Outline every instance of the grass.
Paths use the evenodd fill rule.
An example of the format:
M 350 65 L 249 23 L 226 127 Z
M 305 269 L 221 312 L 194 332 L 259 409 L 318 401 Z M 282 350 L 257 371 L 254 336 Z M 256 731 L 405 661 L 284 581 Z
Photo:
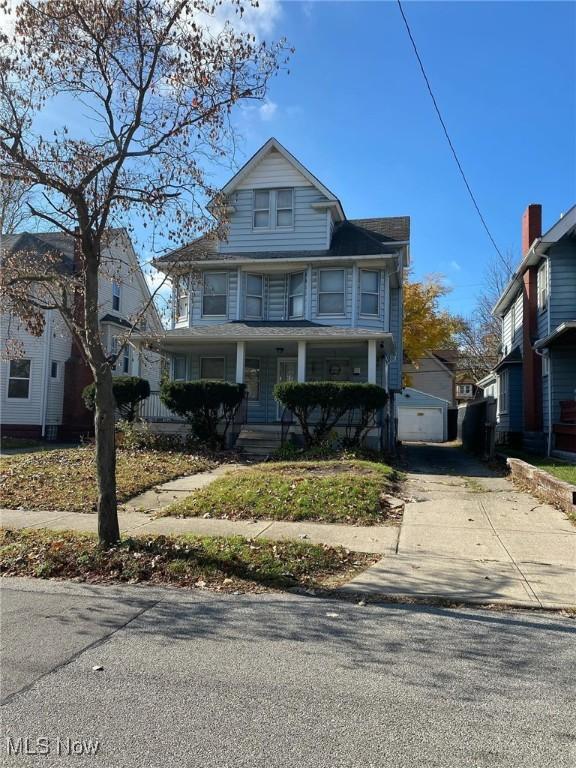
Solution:
M 126 538 L 114 547 L 106 549 L 99 547 L 96 537 L 91 534 L 28 529 L 0 531 L 0 573 L 5 576 L 23 576 L 50 579 L 71 579 L 92 583 L 148 583 L 214 589 L 221 591 L 263 591 L 267 589 L 310 588 L 325 586 L 336 587 L 377 560 L 377 556 L 350 552 L 344 549 L 293 541 L 277 542 L 231 537 L 162 536 Z
M 38 451 L 4 457 L 0 461 L 2 480 L 0 488 L 0 505 L 9 508 L 17 508 L 85 512 L 92 512 L 96 509 L 97 496 L 93 446 L 86 446 L 50 451 Z M 216 463 L 203 457 L 177 452 L 142 450 L 132 451 L 119 449 L 117 453 L 117 475 L 118 501 L 123 502 L 156 485 L 184 475 L 197 473 L 212 468 Z
M 576 485 L 576 464 L 572 464 L 558 459 L 539 456 L 524 452 L 511 449 L 505 449 L 505 454 L 514 458 L 518 458 L 551 474 L 561 480 Z
M 382 523 L 389 519 L 387 509 L 381 502 L 381 494 L 390 488 L 398 477 L 389 466 L 375 462 L 356 460 L 320 460 L 316 461 L 276 462 L 257 465 L 252 469 L 231 473 L 167 508 L 164 514 L 179 516 L 204 516 L 237 520 L 242 519 L 263 519 L 297 521 L 309 520 L 336 523 L 372 525 Z

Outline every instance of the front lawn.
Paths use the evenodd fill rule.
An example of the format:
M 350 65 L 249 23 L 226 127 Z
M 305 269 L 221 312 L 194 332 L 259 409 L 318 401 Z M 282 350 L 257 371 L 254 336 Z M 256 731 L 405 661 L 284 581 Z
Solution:
M 272 588 L 283 589 L 297 587 L 309 588 L 325 586 L 335 587 L 349 580 L 357 573 L 375 562 L 379 556 L 350 552 L 344 549 L 293 541 L 279 542 L 231 537 L 162 536 L 127 538 L 114 547 L 102 549 L 93 534 L 28 529 L 0 532 L 0 573 L 6 576 L 22 576 L 42 578 L 71 579 L 92 583 L 111 583 L 115 582 L 167 584 L 183 587 L 206 587 L 223 591 L 261 591 Z
M 176 516 L 202 516 L 232 519 L 263 519 L 296 521 L 309 520 L 335 523 L 373 525 L 392 519 L 381 499 L 382 493 L 390 490 L 397 477 L 390 466 L 375 462 L 356 460 L 317 461 L 263 463 L 251 469 L 231 473 L 167 508 L 164 514 Z
M 561 480 L 576 485 L 576 464 L 572 464 L 558 459 L 539 456 L 521 451 L 517 451 L 510 449 L 505 450 L 506 455 L 514 458 L 518 458 L 538 468 L 551 474 Z
M 2 479 L 0 487 L 0 505 L 9 508 L 39 509 L 78 512 L 93 512 L 96 508 L 97 496 L 93 446 L 46 451 L 38 451 L 3 457 L 0 463 Z M 119 449 L 117 455 L 117 475 L 118 501 L 123 502 L 156 485 L 184 475 L 205 471 L 215 466 L 215 462 L 205 458 L 180 452 L 141 450 L 130 451 Z

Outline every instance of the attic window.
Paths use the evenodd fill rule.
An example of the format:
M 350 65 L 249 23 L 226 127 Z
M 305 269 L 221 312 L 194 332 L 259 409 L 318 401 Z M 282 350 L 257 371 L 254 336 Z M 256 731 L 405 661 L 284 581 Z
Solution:
M 256 190 L 254 194 L 254 216 L 253 225 L 255 229 L 267 229 L 270 225 L 270 190 Z
M 253 228 L 259 230 L 289 229 L 293 227 L 294 220 L 293 189 L 260 189 L 254 191 Z

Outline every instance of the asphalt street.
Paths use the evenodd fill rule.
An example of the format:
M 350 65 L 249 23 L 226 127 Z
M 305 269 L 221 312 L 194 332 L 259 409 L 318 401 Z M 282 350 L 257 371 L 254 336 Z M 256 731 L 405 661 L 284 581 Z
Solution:
M 439 767 L 574 768 L 576 761 L 575 700 L 576 620 L 554 614 L 453 609 L 406 605 L 365 605 L 289 595 L 228 595 L 137 587 L 96 586 L 12 579 L 2 582 L 2 664 L 3 728 L 0 756 L 4 765 L 41 766 L 85 765 L 124 768 L 153 766 L 302 768 Z

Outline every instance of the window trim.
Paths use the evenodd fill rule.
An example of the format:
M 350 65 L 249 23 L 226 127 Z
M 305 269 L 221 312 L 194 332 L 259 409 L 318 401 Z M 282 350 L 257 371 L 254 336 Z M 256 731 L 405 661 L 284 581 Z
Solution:
M 331 268 L 322 268 L 318 269 L 317 286 L 317 315 L 325 317 L 346 317 L 346 268 L 333 267 Z M 341 272 L 343 275 L 343 287 L 342 292 L 338 291 L 321 291 L 321 275 L 325 272 Z M 324 294 L 339 294 L 342 293 L 343 299 L 343 312 L 320 312 L 320 297 Z
M 256 319 L 263 319 L 264 317 L 264 274 L 262 273 L 255 273 L 251 272 L 246 274 L 246 290 L 244 298 L 244 314 L 245 318 Z M 261 281 L 261 295 L 248 292 L 248 277 L 258 277 Z M 247 308 L 249 298 L 255 298 L 260 300 L 261 304 L 261 311 L 259 315 L 249 314 Z
M 252 206 L 252 227 L 253 231 L 270 231 L 272 228 L 271 224 L 272 220 L 272 189 L 268 188 L 263 188 L 259 189 L 255 188 L 253 191 Z M 268 207 L 266 208 L 256 207 L 256 194 L 259 192 L 268 192 Z M 268 214 L 268 225 L 261 227 L 256 225 L 256 213 L 266 211 Z
M 206 356 L 201 356 L 199 359 L 199 377 L 201 380 L 218 381 L 226 382 L 226 357 L 223 355 L 208 355 Z M 220 379 L 205 379 L 202 374 L 202 364 L 204 360 L 222 360 L 223 364 L 223 377 Z
M 289 231 L 294 229 L 294 217 L 295 213 L 294 208 L 294 188 L 286 187 L 273 189 L 274 209 L 274 229 L 282 231 Z M 278 192 L 290 192 L 291 196 L 291 206 L 288 208 L 284 206 L 280 207 L 278 205 Z M 290 209 L 291 213 L 291 223 L 288 225 L 278 225 L 278 211 L 285 211 Z
M 130 345 L 126 343 L 119 358 L 122 362 L 121 367 L 122 371 L 122 375 L 130 375 L 132 359 Z
M 360 298 L 359 313 L 361 317 L 379 318 L 381 314 L 381 272 L 376 269 L 360 269 L 360 274 L 358 280 L 358 284 L 360 291 Z M 368 291 L 362 290 L 362 274 L 367 272 L 376 274 L 377 278 L 377 287 L 376 291 Z M 363 295 L 367 295 L 371 296 L 376 295 L 377 299 L 377 309 L 376 313 L 362 312 L 362 299 Z
M 50 373 L 49 377 L 51 381 L 60 382 L 61 378 L 61 361 L 52 359 L 50 362 Z M 56 376 L 52 375 L 53 366 L 56 365 Z
M 509 372 L 506 368 L 498 378 L 498 414 L 508 414 L 509 408 Z M 503 381 L 506 385 L 503 391 L 501 385 L 501 384 Z M 505 403 L 503 401 L 502 393 L 505 397 Z
M 261 397 L 262 393 L 262 362 L 260 357 L 246 357 L 245 362 L 244 381 L 246 381 L 246 368 L 249 360 L 256 361 L 258 362 L 258 398 L 250 398 L 249 395 L 247 387 L 246 392 L 248 402 L 253 403 L 261 403 L 262 401 Z
M 190 312 L 190 288 L 189 279 L 185 278 L 186 279 L 178 278 L 176 285 L 175 308 L 175 321 L 180 322 L 183 320 L 189 320 Z M 179 309 L 180 301 L 185 297 L 186 301 L 186 312 L 182 314 L 179 313 Z M 181 290 L 183 286 L 185 290 Z
M 29 401 L 31 396 L 31 386 L 33 366 L 33 358 L 23 357 L 25 358 L 13 358 L 8 361 L 8 373 L 6 387 L 6 400 L 23 401 Z M 28 391 L 26 397 L 14 397 L 9 395 L 10 383 L 11 380 L 24 381 L 28 381 Z M 28 360 L 30 364 L 29 369 L 29 375 L 27 378 L 14 376 L 10 376 L 11 363 L 17 361 L 25 361 Z
M 537 307 L 539 312 L 545 312 L 548 308 L 549 299 L 548 290 L 548 261 L 546 258 L 538 269 L 537 276 Z M 540 301 L 543 292 L 545 296 L 544 302 Z M 542 284 L 540 279 L 542 274 Z
M 288 304 L 287 309 L 288 318 L 291 319 L 304 318 L 306 314 L 306 270 L 298 270 L 298 271 L 288 273 Z M 293 277 L 298 275 L 302 275 L 303 279 L 302 284 L 302 293 L 291 293 L 291 282 Z M 302 295 L 302 312 L 299 314 L 290 313 L 291 303 L 291 299 Z
M 112 282 L 112 311 L 121 312 L 121 285 L 118 281 L 114 280 Z M 117 299 L 118 306 L 115 308 L 115 299 Z
M 184 354 L 172 355 L 172 362 L 171 371 L 172 381 L 179 382 L 188 380 L 186 378 L 188 366 L 187 356 Z M 183 360 L 184 362 L 184 378 L 175 378 L 175 363 L 176 359 Z
M 293 231 L 295 222 L 295 195 L 293 187 L 264 187 L 252 189 L 252 232 L 280 232 Z M 291 207 L 282 206 L 278 207 L 278 192 L 291 192 Z M 290 225 L 278 225 L 278 212 L 291 210 L 292 216 Z M 256 193 L 268 192 L 268 208 L 256 207 Z M 255 221 L 257 212 L 263 212 L 268 211 L 268 226 L 256 226 Z
M 202 284 L 202 317 L 223 318 L 227 318 L 228 314 L 229 294 L 229 275 L 228 271 L 206 271 L 203 273 Z M 206 277 L 209 275 L 224 275 L 226 280 L 225 293 L 223 294 L 211 294 L 213 296 L 225 296 L 225 309 L 224 313 L 214 314 L 207 314 L 204 309 L 204 300 L 207 295 L 211 295 L 206 293 Z

